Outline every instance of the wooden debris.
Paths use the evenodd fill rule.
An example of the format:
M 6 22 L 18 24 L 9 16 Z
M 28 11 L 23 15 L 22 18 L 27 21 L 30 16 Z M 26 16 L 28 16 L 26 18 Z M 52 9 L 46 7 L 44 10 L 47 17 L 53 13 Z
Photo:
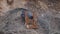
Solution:
M 29 19 L 27 15 L 27 12 L 25 12 L 25 24 L 28 29 L 37 29 L 38 28 L 37 24 L 37 20 L 35 20 L 35 16 L 33 12 L 33 19 Z

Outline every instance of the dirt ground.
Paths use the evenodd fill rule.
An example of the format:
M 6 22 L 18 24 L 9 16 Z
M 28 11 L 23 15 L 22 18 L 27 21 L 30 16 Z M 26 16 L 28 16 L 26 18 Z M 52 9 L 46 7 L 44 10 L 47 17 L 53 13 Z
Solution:
M 14 0 L 10 3 L 6 1 L 8 0 L 0 0 L 0 34 L 60 34 L 60 0 Z M 38 19 L 37 23 L 39 28 L 37 29 L 27 29 L 24 23 L 26 22 L 22 21 L 21 15 L 22 11 L 22 9 L 20 8 L 26 9 L 32 12 L 35 11 L 35 12 L 37 16 L 36 20 L 37 19 Z

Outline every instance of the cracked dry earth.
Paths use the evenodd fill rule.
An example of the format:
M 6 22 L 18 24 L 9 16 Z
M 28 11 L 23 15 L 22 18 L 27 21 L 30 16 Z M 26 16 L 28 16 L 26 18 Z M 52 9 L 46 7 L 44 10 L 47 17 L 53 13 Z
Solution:
M 7 1 L 7 0 L 0 0 L 0 34 L 60 34 L 60 0 L 13 0 L 14 1 L 10 3 L 8 2 Z M 35 11 L 36 15 L 37 13 L 37 18 L 35 18 L 39 20 L 38 21 L 37 23 L 39 28 L 37 29 L 27 29 L 25 26 L 24 22 L 22 20 L 21 15 L 22 9 L 20 8 L 26 9 L 31 11 Z M 10 1 L 12 1 L 12 0 L 8 0 Z

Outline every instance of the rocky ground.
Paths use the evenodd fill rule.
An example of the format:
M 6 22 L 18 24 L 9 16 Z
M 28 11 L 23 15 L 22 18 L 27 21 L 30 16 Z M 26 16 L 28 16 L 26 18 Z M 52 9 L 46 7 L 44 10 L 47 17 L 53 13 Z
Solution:
M 60 0 L 15 0 L 12 2 L 13 3 L 9 5 L 9 3 L 7 3 L 7 0 L 0 0 L 0 34 L 60 34 Z M 26 28 L 24 23 L 21 18 L 21 14 L 22 10 L 21 12 L 22 9 L 20 11 L 20 8 L 22 8 L 32 11 L 36 11 L 35 12 L 37 15 L 38 22 L 37 23 L 39 27 L 38 29 L 28 29 Z

